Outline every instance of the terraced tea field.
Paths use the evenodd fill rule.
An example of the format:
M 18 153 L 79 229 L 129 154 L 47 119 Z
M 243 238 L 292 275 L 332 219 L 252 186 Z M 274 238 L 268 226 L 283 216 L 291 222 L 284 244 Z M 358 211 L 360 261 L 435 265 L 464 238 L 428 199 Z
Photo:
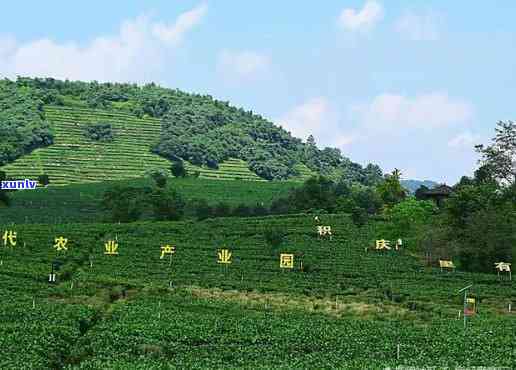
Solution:
M 375 224 L 357 229 L 346 216 L 323 216 L 323 223 L 333 226 L 334 240 L 318 240 L 311 215 L 240 219 L 218 219 L 201 222 L 146 222 L 130 224 L 4 225 L 0 230 L 12 229 L 19 233 L 15 249 L 2 248 L 0 271 L 0 316 L 7 325 L 0 325 L 0 343 L 4 349 L 0 364 L 2 368 L 14 368 L 29 364 L 34 367 L 71 368 L 225 368 L 245 367 L 262 368 L 353 368 L 376 369 L 399 365 L 440 366 L 511 366 L 515 363 L 516 316 L 507 312 L 507 304 L 516 302 L 515 282 L 498 281 L 497 274 L 441 273 L 438 268 L 425 268 L 411 252 L 414 247 L 408 239 L 404 251 L 380 253 L 365 250 L 378 236 Z M 462 305 L 458 290 L 468 284 L 474 284 L 471 294 L 477 298 L 479 314 L 471 319 L 466 333 L 457 317 Z M 265 242 L 263 234 L 269 227 L 282 227 L 286 234 L 283 244 L 274 250 Z M 227 268 L 217 262 L 217 250 L 225 246 L 232 251 L 232 262 Z M 294 270 L 279 269 L 280 252 L 294 253 Z M 47 282 L 51 262 L 56 258 L 62 263 L 55 286 Z M 118 256 L 105 256 L 104 241 L 118 239 Z M 58 253 L 52 246 L 59 235 L 68 239 L 68 251 Z M 175 254 L 160 259 L 160 247 L 165 244 L 176 246 Z M 22 347 L 27 349 L 23 356 L 17 356 Z
M 55 133 L 54 145 L 38 149 L 12 163 L 0 168 L 14 178 L 27 178 L 36 179 L 39 174 L 48 174 L 52 185 L 62 185 L 103 181 L 107 179 L 116 180 L 132 179 L 144 176 L 146 169 L 160 168 L 169 172 L 170 164 L 168 160 L 150 152 L 151 147 L 159 140 L 161 125 L 159 120 L 150 118 L 140 119 L 125 113 L 117 113 L 93 109 L 46 106 L 45 113 Z M 264 181 L 248 169 L 246 162 L 234 158 L 220 164 L 217 170 L 203 168 L 187 163 L 186 167 L 190 174 L 197 172 L 201 178 L 228 180 L 236 179 L 258 181 Z M 114 134 L 114 142 L 95 142 L 85 137 L 83 131 L 85 126 L 99 122 L 112 124 Z M 303 180 L 312 173 L 306 166 L 300 166 L 301 176 L 296 180 Z

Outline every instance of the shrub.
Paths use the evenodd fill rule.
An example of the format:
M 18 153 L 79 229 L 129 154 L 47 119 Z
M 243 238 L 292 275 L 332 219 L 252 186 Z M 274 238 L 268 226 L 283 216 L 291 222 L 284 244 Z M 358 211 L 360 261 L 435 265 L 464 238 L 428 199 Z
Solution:
M 107 123 L 97 123 L 90 125 L 86 126 L 85 129 L 84 135 L 88 138 L 94 141 L 106 142 L 110 142 L 114 140 L 113 132 L 111 124 Z
M 173 161 L 171 167 L 171 172 L 174 177 L 186 177 L 187 173 L 182 160 L 176 160 L 178 161 Z
M 282 244 L 285 237 L 285 235 L 282 229 L 276 227 L 272 227 L 265 230 L 263 235 L 265 240 L 267 244 L 271 249 L 272 253 L 273 252 Z
M 153 169 L 147 172 L 148 176 L 155 182 L 156 186 L 160 188 L 164 188 L 166 186 L 167 182 L 167 176 L 166 172 L 162 169 L 157 168 L 159 169 Z
M 44 186 L 46 186 L 50 184 L 49 176 L 45 174 L 43 174 L 38 176 L 38 183 L 39 183 Z
M 158 188 L 150 195 L 150 202 L 152 205 L 155 217 L 158 220 L 179 220 L 184 216 L 185 203 L 184 201 L 178 192 L 171 188 L 166 189 Z

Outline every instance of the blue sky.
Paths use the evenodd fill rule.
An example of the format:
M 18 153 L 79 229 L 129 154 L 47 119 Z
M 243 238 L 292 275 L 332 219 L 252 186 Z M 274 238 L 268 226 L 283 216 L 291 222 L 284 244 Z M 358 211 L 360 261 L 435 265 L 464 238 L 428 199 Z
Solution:
M 463 174 L 471 174 L 476 165 L 475 144 L 489 142 L 497 120 L 514 119 L 514 98 L 516 91 L 516 28 L 514 24 L 516 2 L 507 0 L 485 3 L 465 1 L 326 1 L 322 2 L 276 1 L 136 1 L 114 2 L 97 1 L 79 2 L 62 1 L 42 2 L 19 1 L 4 3 L 0 15 L 0 77 L 22 75 L 103 81 L 156 82 L 168 87 L 208 94 L 259 113 L 304 139 L 312 132 L 319 146 L 339 147 L 343 154 L 360 163 L 377 162 L 386 172 L 399 167 L 406 178 L 430 179 L 454 184 Z

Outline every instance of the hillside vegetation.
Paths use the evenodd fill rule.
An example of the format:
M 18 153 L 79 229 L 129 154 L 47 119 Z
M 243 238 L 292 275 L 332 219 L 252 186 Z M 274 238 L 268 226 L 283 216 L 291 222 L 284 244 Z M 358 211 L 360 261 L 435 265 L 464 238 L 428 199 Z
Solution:
M 0 208 L 0 219 L 9 220 L 15 224 L 30 223 L 48 224 L 94 222 L 100 222 L 108 220 L 106 211 L 100 206 L 104 193 L 113 186 L 132 187 L 152 186 L 153 182 L 150 178 L 144 179 L 107 181 L 84 184 L 73 184 L 66 186 L 39 188 L 33 191 L 19 191 L 11 194 L 10 208 Z M 213 181 L 209 179 L 188 177 L 169 180 L 171 186 L 173 186 L 186 201 L 190 202 L 200 199 L 205 199 L 209 205 L 213 206 L 222 203 L 232 206 L 245 204 L 251 207 L 261 204 L 268 206 L 276 199 L 286 196 L 290 190 L 301 186 L 299 182 L 288 181 L 276 182 L 226 181 Z
M 27 129 L 11 130 L 3 150 L 1 166 L 37 148 L 41 149 L 3 169 L 14 176 L 27 176 L 49 172 L 51 181 L 55 177 L 55 184 L 94 181 L 108 177 L 115 179 L 127 179 L 141 176 L 145 169 L 170 167 L 170 161 L 188 161 L 191 172 L 208 177 L 276 180 L 283 179 L 302 179 L 317 173 L 336 178 L 344 176 L 351 181 L 370 184 L 380 181 L 382 173 L 378 166 L 370 165 L 364 168 L 341 155 L 340 150 L 331 148 L 318 149 L 312 137 L 305 143 L 258 115 L 206 96 L 162 88 L 152 84 L 141 86 L 126 84 L 105 84 L 38 79 L 20 78 L 15 81 L 4 80 L 0 82 L 0 104 L 13 107 L 0 117 L 4 122 L 21 121 L 18 125 Z M 221 169 L 216 174 L 202 168 Z

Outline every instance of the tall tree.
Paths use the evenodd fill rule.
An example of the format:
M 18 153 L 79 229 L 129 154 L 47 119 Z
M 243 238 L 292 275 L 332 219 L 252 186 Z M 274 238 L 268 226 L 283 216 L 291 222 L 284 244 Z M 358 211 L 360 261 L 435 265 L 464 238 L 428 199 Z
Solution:
M 393 206 L 403 200 L 406 196 L 406 190 L 402 186 L 400 182 L 401 174 L 400 170 L 396 169 L 390 174 L 386 175 L 384 182 L 377 187 L 378 192 L 384 203 L 389 206 Z
M 512 185 L 516 183 L 516 123 L 512 121 L 499 121 L 495 129 L 496 134 L 491 145 L 487 146 L 481 145 L 476 146 L 477 151 L 482 154 L 482 158 L 480 162 L 484 167 L 488 168 L 498 181 L 504 184 Z

